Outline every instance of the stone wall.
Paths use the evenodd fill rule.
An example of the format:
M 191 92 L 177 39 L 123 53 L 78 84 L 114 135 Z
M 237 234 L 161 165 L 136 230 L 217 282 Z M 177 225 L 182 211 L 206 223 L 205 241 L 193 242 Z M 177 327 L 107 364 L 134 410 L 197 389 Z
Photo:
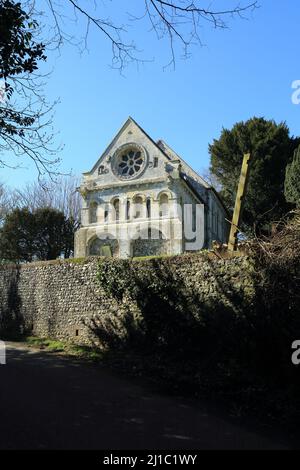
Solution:
M 96 279 L 97 263 L 95 259 L 91 258 L 81 262 L 53 262 L 34 263 L 17 267 L 0 266 L 1 316 L 1 326 L 11 325 L 12 316 L 15 325 L 38 336 L 50 337 L 84 343 L 88 343 L 92 341 L 89 329 L 85 323 L 86 320 L 96 314 L 100 314 L 113 306 L 113 300 L 104 296 Z
M 125 318 L 128 307 L 132 312 L 136 307 L 136 303 L 131 299 L 124 300 L 110 294 L 97 279 L 98 263 L 111 263 L 110 268 L 116 270 L 123 268 L 123 280 L 116 278 L 115 283 L 122 282 L 129 277 L 133 283 L 136 275 L 146 270 L 151 275 L 152 270 L 159 281 L 160 287 L 166 282 L 169 297 L 171 292 L 172 302 L 190 302 L 197 313 L 197 305 L 207 305 L 222 304 L 234 311 L 242 308 L 241 298 L 249 300 L 253 294 L 253 287 L 249 277 L 249 261 L 244 257 L 227 260 L 219 260 L 200 254 L 193 254 L 174 257 L 139 261 L 126 261 L 122 260 L 89 258 L 83 260 L 42 262 L 18 266 L 0 266 L 0 292 L 1 296 L 0 313 L 0 332 L 2 336 L 8 331 L 19 329 L 42 337 L 49 337 L 86 344 L 97 342 L 97 324 L 105 325 L 101 319 L 109 319 L 110 326 Z M 131 267 L 126 273 L 126 265 Z M 145 289 L 149 288 L 145 280 Z

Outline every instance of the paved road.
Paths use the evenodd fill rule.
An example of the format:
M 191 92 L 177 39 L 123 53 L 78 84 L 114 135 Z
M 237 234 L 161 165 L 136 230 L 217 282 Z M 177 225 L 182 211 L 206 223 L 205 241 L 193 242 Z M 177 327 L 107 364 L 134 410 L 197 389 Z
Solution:
M 33 350 L 10 342 L 8 346 L 7 365 L 0 365 L 0 449 L 7 449 L 152 449 L 260 449 L 285 448 L 281 444 L 246 430 L 225 419 L 208 412 L 204 405 L 199 405 L 183 398 L 166 396 L 154 391 L 146 384 L 120 377 L 98 367 L 48 353 Z

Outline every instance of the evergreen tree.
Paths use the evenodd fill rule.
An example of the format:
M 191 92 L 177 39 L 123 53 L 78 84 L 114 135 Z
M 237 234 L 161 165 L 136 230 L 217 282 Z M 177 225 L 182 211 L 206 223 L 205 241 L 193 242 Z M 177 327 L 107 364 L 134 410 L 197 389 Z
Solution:
M 62 255 L 69 257 L 73 250 L 73 243 L 74 231 L 72 221 L 65 218 L 64 214 L 59 211 L 49 208 L 38 209 L 31 213 L 26 207 L 22 209 L 16 209 L 7 215 L 3 226 L 0 232 L 0 259 L 19 262 L 28 262 L 36 260 L 48 260 L 55 259 Z
M 278 124 L 273 121 L 255 117 L 247 121 L 235 124 L 231 130 L 223 129 L 220 138 L 214 141 L 209 147 L 211 158 L 210 171 L 221 185 L 220 193 L 226 205 L 233 210 L 244 153 L 251 152 L 252 156 L 249 181 L 245 202 L 243 215 L 242 230 L 249 234 L 255 232 L 260 235 L 270 233 L 272 222 L 279 220 L 290 208 L 285 199 L 284 192 L 285 171 L 287 164 L 291 161 L 295 148 L 299 144 L 299 140 L 290 137 L 288 128 L 285 123 Z
M 300 145 L 294 153 L 293 161 L 288 165 L 286 169 L 285 186 L 285 196 L 287 201 L 294 204 L 298 207 L 300 207 Z

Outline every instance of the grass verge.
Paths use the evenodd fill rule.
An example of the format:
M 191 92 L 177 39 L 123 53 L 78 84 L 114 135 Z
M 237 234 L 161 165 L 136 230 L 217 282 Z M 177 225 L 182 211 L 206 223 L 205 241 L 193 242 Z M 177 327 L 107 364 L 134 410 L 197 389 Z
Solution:
M 103 353 L 99 350 L 86 346 L 82 346 L 71 343 L 55 340 L 47 338 L 42 338 L 30 336 L 23 339 L 24 343 L 31 347 L 50 352 L 61 353 L 71 356 L 92 361 L 99 361 L 103 358 Z

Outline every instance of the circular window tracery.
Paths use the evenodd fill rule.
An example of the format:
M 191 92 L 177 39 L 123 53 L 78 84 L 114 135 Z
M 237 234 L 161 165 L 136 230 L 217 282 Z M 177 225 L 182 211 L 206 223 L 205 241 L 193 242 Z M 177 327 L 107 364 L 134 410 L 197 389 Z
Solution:
M 134 144 L 127 144 L 116 151 L 114 158 L 113 169 L 115 174 L 121 179 L 128 179 L 137 177 L 143 170 L 146 164 L 146 156 L 144 151 L 141 147 Z

